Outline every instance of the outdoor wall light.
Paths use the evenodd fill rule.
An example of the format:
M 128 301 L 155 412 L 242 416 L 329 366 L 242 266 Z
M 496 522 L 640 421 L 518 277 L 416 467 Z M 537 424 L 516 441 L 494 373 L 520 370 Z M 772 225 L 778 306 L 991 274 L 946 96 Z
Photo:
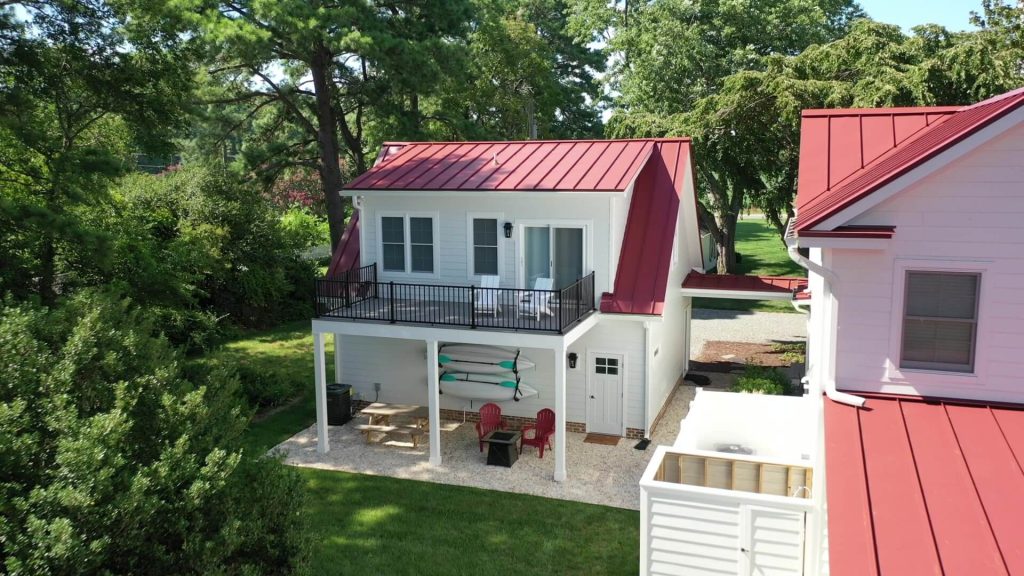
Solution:
M 567 357 L 570 369 L 575 369 L 577 364 L 578 355 L 574 352 L 570 352 Z
M 504 231 L 504 238 L 509 239 L 512 237 L 513 225 L 511 222 L 505 222 L 503 227 Z

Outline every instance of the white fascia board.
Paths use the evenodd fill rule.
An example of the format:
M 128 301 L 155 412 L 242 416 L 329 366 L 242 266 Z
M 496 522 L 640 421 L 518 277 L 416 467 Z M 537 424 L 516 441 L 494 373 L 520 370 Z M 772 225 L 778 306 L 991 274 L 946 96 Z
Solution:
M 553 349 L 565 346 L 566 335 L 495 331 L 481 329 L 459 328 L 448 328 L 367 322 L 337 319 L 313 319 L 312 324 L 312 332 L 357 336 L 417 340 L 436 340 L 451 343 L 459 343 L 532 348 L 546 348 Z M 581 327 L 576 327 L 570 334 L 577 332 Z
M 1021 107 L 960 141 L 857 202 L 815 226 L 816 229 L 831 230 L 849 223 L 853 219 L 928 176 L 945 167 L 1016 126 L 1024 121 L 1024 107 Z
M 794 299 L 793 294 L 786 292 L 735 291 L 725 290 L 682 288 L 681 291 L 684 296 L 723 299 L 767 300 L 779 300 L 788 301 Z
M 798 237 L 795 241 L 796 245 L 801 248 L 833 248 L 857 250 L 868 250 L 881 251 L 888 248 L 890 239 L 886 238 L 848 238 L 826 237 Z
M 516 198 L 548 198 L 552 195 L 600 197 L 626 197 L 627 190 L 588 191 L 570 191 L 538 190 L 527 191 L 505 190 L 401 190 L 389 189 L 385 190 L 375 189 L 344 189 L 339 193 L 343 196 L 378 196 L 382 197 L 397 196 L 450 197 L 492 197 L 497 196 L 501 197 L 508 196 Z

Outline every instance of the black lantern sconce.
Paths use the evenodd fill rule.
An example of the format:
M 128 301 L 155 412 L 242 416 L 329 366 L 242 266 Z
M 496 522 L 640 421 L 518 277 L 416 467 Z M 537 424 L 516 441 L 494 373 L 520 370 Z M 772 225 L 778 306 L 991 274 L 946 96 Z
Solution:
M 504 238 L 509 239 L 512 237 L 513 225 L 511 222 L 505 222 L 503 227 L 504 231 Z
M 574 352 L 570 352 L 567 357 L 570 370 L 571 369 L 575 369 L 577 364 L 578 355 Z

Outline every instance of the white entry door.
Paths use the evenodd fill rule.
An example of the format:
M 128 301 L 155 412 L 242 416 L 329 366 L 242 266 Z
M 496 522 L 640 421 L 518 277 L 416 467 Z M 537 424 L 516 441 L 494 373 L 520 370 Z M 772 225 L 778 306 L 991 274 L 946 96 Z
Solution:
M 623 413 L 623 388 L 624 356 L 620 354 L 610 354 L 594 352 L 589 354 L 588 385 L 587 432 L 618 435 L 622 435 Z

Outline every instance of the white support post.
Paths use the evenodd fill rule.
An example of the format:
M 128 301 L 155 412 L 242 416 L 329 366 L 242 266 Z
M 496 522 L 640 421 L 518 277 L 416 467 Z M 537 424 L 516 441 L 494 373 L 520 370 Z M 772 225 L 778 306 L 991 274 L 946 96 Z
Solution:
M 555 460 L 554 481 L 563 482 L 567 477 L 566 468 L 566 449 L 567 445 L 566 430 L 566 349 L 563 345 L 554 349 L 555 397 L 556 426 L 555 431 Z
M 315 391 L 317 438 L 317 452 L 325 455 L 329 450 L 327 419 L 326 388 L 326 364 L 323 332 L 313 332 L 314 378 Z
M 427 340 L 427 362 L 428 396 L 429 436 L 429 443 L 430 449 L 429 464 L 439 466 L 441 462 L 439 389 L 438 358 L 438 340 Z
M 343 383 L 342 374 L 342 358 L 341 343 L 342 335 L 335 333 L 333 336 L 334 368 L 334 383 Z

